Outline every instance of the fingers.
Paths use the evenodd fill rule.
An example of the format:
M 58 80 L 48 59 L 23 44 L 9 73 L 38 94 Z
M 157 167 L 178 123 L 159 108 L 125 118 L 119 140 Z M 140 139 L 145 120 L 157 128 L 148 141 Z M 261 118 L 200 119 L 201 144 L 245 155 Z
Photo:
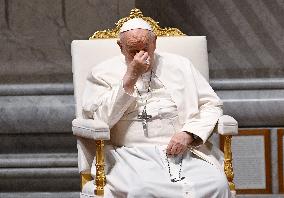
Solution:
M 138 54 L 137 52 L 135 56 L 137 56 L 137 58 L 141 58 L 145 53 L 145 51 L 141 50 L 143 51 L 139 51 Z
M 185 149 L 184 148 L 183 146 L 180 146 L 176 148 L 175 156 L 176 155 L 178 155 L 184 152 L 181 151 Z
M 181 149 L 180 153 L 185 153 L 188 148 L 189 147 L 185 146 Z
M 134 58 L 135 60 L 142 64 L 145 64 L 146 60 L 149 59 L 149 55 L 148 52 L 142 51 L 141 51 L 135 55 Z
M 151 59 L 149 55 L 148 57 L 145 61 L 146 64 L 149 65 L 150 65 L 151 61 Z
M 173 145 L 173 141 L 170 141 L 166 150 L 167 154 L 171 155 L 173 153 L 171 152 Z
M 150 59 L 148 52 L 142 51 L 141 51 L 136 54 L 131 62 L 128 66 L 128 71 L 129 69 L 130 73 L 135 73 L 136 76 L 139 76 L 148 71 L 150 67 L 150 63 L 149 61 L 147 62 L 146 60 L 150 60 L 149 57 Z
M 141 59 L 143 62 L 143 63 L 147 60 L 149 56 L 148 57 L 148 52 L 145 52 L 141 58 Z
M 187 148 L 186 146 L 181 144 L 177 142 L 175 142 L 171 140 L 167 148 L 167 154 L 172 155 L 177 155 L 185 152 Z

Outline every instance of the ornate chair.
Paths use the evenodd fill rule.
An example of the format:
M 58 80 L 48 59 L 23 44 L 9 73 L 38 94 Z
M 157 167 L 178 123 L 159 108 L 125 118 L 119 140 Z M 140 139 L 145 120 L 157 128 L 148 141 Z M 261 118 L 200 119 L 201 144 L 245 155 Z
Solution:
M 98 31 L 88 40 L 77 40 L 72 42 L 72 62 L 73 70 L 74 90 L 76 105 L 76 118 L 72 123 L 73 134 L 77 137 L 78 159 L 78 165 L 81 177 L 81 186 L 83 191 L 80 197 L 93 197 L 89 194 L 94 194 L 98 196 L 103 196 L 105 183 L 104 162 L 104 141 L 110 139 L 110 130 L 106 124 L 99 120 L 93 120 L 84 118 L 82 112 L 81 101 L 85 84 L 86 78 L 92 67 L 102 61 L 116 55 L 120 54 L 120 49 L 116 45 L 117 36 L 120 28 L 124 22 L 132 18 L 142 18 L 150 24 L 158 37 L 157 42 L 157 50 L 162 51 L 166 51 L 176 53 L 188 58 L 192 61 L 194 65 L 203 75 L 209 81 L 208 55 L 207 52 L 207 42 L 205 36 L 187 36 L 179 30 L 175 28 L 169 28 L 161 29 L 158 25 L 151 17 L 144 17 L 139 9 L 132 9 L 129 17 L 121 18 L 116 24 L 116 28 L 110 30 Z M 232 154 L 231 151 L 231 136 L 238 134 L 238 127 L 235 119 L 224 114 L 219 120 L 215 128 L 215 132 L 225 136 L 224 147 L 224 168 L 229 184 L 231 191 L 235 193 L 235 187 L 233 181 Z M 84 188 L 85 184 L 93 179 L 94 176 L 95 187 L 94 192 L 88 192 Z

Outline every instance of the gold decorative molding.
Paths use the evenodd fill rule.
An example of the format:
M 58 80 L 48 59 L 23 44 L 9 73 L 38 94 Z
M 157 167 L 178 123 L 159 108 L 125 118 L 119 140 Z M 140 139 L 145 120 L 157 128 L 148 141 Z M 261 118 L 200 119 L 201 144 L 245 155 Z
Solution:
M 95 195 L 102 196 L 104 195 L 104 187 L 106 183 L 106 178 L 104 168 L 105 163 L 104 162 L 104 141 L 102 140 L 97 140 L 95 141 L 96 147 L 96 174 L 95 183 L 96 187 L 95 191 Z
M 158 36 L 181 36 L 186 35 L 179 30 L 180 29 L 168 27 L 162 28 L 157 24 L 160 22 L 157 22 L 150 17 L 144 17 L 140 9 L 134 8 L 136 9 L 132 9 L 129 16 L 121 19 L 116 23 L 115 22 L 116 27 L 113 29 L 109 29 L 101 31 L 97 31 L 88 39 L 102 39 L 117 38 L 119 34 L 119 31 L 123 24 L 129 20 L 135 18 L 141 18 L 150 24 L 152 28 L 154 33 Z
M 234 177 L 233 167 L 232 162 L 232 156 L 231 145 L 231 141 L 232 135 L 228 135 L 223 137 L 225 138 L 224 142 L 224 171 L 227 177 L 229 185 L 231 191 L 235 191 L 235 185 L 233 181 Z

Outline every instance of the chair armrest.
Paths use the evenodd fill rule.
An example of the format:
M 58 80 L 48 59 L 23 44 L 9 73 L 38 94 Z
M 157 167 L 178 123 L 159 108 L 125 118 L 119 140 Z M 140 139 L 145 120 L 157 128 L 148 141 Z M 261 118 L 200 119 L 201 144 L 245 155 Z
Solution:
M 72 121 L 72 130 L 74 135 L 77 136 L 95 140 L 109 140 L 110 138 L 110 133 L 109 126 L 104 122 L 100 120 L 86 119 L 81 118 L 77 118 Z
M 238 123 L 233 117 L 226 115 L 222 115 L 219 119 L 217 125 L 217 133 L 223 135 L 237 135 L 238 133 Z

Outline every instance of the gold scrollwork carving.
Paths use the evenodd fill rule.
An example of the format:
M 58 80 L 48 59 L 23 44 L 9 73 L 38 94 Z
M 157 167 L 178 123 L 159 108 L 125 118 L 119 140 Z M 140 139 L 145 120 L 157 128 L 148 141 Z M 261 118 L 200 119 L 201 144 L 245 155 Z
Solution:
M 167 27 L 166 28 L 162 28 L 157 24 L 160 22 L 157 22 L 150 17 L 144 17 L 142 13 L 139 9 L 136 8 L 131 10 L 130 15 L 129 17 L 125 17 L 121 19 L 116 23 L 115 22 L 116 26 L 114 29 L 109 29 L 101 31 L 97 31 L 88 39 L 102 39 L 117 38 L 119 33 L 119 31 L 123 24 L 129 20 L 135 18 L 141 18 L 150 24 L 152 28 L 154 33 L 158 36 L 181 36 L 186 35 L 179 30 L 180 29 Z
M 104 194 L 104 187 L 106 182 L 106 178 L 104 168 L 104 141 L 102 140 L 96 140 L 96 178 L 95 180 L 96 184 L 95 195 L 103 196 Z
M 224 148 L 224 171 L 227 177 L 230 189 L 231 190 L 235 190 L 235 184 L 233 183 L 234 175 L 232 163 L 232 157 L 231 144 L 231 140 L 232 136 L 230 135 L 226 136 L 225 135 Z

